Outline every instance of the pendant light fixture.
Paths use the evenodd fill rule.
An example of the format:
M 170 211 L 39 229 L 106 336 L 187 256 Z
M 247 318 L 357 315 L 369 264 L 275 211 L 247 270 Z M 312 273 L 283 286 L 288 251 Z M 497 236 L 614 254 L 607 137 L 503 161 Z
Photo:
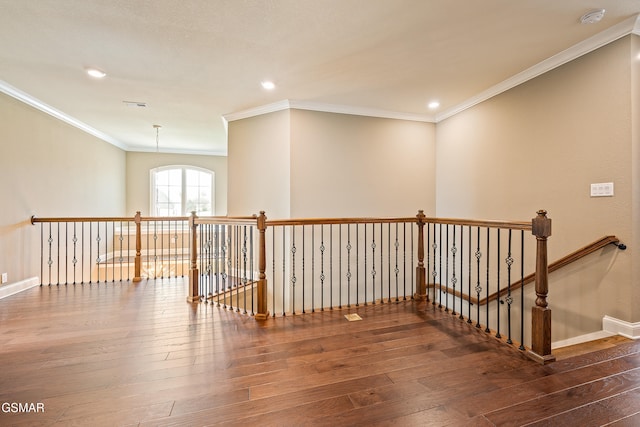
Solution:
M 154 123 L 153 127 L 156 131 L 156 152 L 159 152 L 159 131 L 162 127 L 161 125 L 155 124 Z

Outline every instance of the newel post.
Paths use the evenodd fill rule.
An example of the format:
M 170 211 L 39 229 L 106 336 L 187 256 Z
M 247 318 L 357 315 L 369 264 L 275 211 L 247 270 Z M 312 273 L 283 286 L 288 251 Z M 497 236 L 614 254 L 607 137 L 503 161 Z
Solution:
M 134 275 L 133 282 L 141 282 L 141 244 L 142 240 L 141 235 L 141 212 L 137 210 L 134 220 L 136 227 L 135 255 L 134 264 Z
M 535 306 L 532 307 L 532 344 L 530 355 L 532 358 L 544 364 L 555 360 L 555 356 L 551 355 L 551 309 L 548 308 L 547 298 L 548 292 L 548 269 L 547 240 L 551 233 L 551 219 L 547 218 L 547 212 L 543 210 L 537 211 L 537 217 L 532 220 L 532 234 L 536 236 L 537 243 L 536 254 L 536 263 L 535 286 L 536 297 Z
M 266 320 L 269 315 L 267 307 L 267 291 L 266 268 L 266 222 L 267 218 L 264 211 L 261 211 L 257 219 L 257 226 L 259 233 L 258 263 L 259 273 L 259 278 L 257 286 L 257 312 L 255 315 L 255 320 Z
M 199 272 L 197 266 L 197 235 L 196 212 L 193 210 L 189 219 L 189 225 L 191 233 L 190 267 L 189 274 L 189 294 L 186 301 L 191 303 L 200 301 L 199 290 Z
M 425 216 L 423 210 L 419 210 L 417 215 L 418 235 L 418 265 L 416 268 L 416 294 L 414 295 L 414 299 L 420 301 L 428 300 L 428 297 L 426 287 L 426 271 L 424 265 L 424 234 Z

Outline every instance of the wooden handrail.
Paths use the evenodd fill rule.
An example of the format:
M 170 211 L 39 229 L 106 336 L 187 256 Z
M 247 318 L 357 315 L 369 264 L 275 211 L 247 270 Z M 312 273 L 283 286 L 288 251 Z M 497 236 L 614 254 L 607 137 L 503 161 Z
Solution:
M 40 223 L 50 223 L 73 222 L 115 222 L 134 221 L 136 216 L 130 217 L 64 217 L 38 218 L 32 215 L 31 220 L 31 224 Z M 165 216 L 161 217 L 140 217 L 140 221 L 144 222 L 161 221 L 188 221 L 190 217 L 180 216 Z
M 549 273 L 557 270 L 611 244 L 618 245 L 620 241 L 616 236 L 605 236 L 549 264 L 548 269 Z M 457 290 L 454 291 L 446 285 L 442 290 L 461 298 L 467 299 L 473 304 L 485 305 L 499 298 L 507 295 L 509 291 L 513 291 L 535 281 L 536 273 L 531 273 L 520 280 L 513 282 L 510 287 L 501 289 L 499 293 L 495 292 L 487 297 L 483 298 L 479 300 L 475 297 L 471 297 Z M 433 287 L 434 283 L 428 286 Z
M 416 222 L 418 218 L 414 217 L 391 217 L 387 218 L 373 217 L 339 218 L 315 218 L 293 219 L 279 219 L 266 221 L 267 226 L 315 225 L 345 224 L 380 223 L 407 223 Z M 475 220 L 448 218 L 436 218 L 422 217 L 421 222 L 425 224 L 439 224 L 460 225 L 476 227 L 503 228 L 517 230 L 531 230 L 531 222 L 492 220 Z

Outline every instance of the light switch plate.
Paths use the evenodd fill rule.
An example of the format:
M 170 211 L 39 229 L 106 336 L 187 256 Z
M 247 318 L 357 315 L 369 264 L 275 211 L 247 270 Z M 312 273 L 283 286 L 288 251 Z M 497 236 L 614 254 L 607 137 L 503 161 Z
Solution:
M 591 191 L 590 193 L 591 197 L 610 197 L 614 195 L 614 182 L 609 182 L 607 183 L 595 183 L 591 184 Z

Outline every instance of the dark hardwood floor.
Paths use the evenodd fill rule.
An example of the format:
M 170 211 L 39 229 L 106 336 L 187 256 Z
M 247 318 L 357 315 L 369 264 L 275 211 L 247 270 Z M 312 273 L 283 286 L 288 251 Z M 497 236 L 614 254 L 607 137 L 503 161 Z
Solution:
M 185 283 L 168 281 L 102 284 L 34 288 L 0 301 L 0 426 L 200 426 L 221 424 L 279 426 L 321 425 L 326 426 L 503 426 L 536 425 L 561 426 L 640 426 L 640 342 L 618 342 L 585 354 L 569 353 L 551 365 L 540 365 L 433 306 L 410 301 L 271 319 L 263 323 L 212 305 L 188 305 Z M 10 413 L 11 403 L 42 404 L 44 412 Z M 346 313 L 359 313 L 361 321 L 346 321 Z

